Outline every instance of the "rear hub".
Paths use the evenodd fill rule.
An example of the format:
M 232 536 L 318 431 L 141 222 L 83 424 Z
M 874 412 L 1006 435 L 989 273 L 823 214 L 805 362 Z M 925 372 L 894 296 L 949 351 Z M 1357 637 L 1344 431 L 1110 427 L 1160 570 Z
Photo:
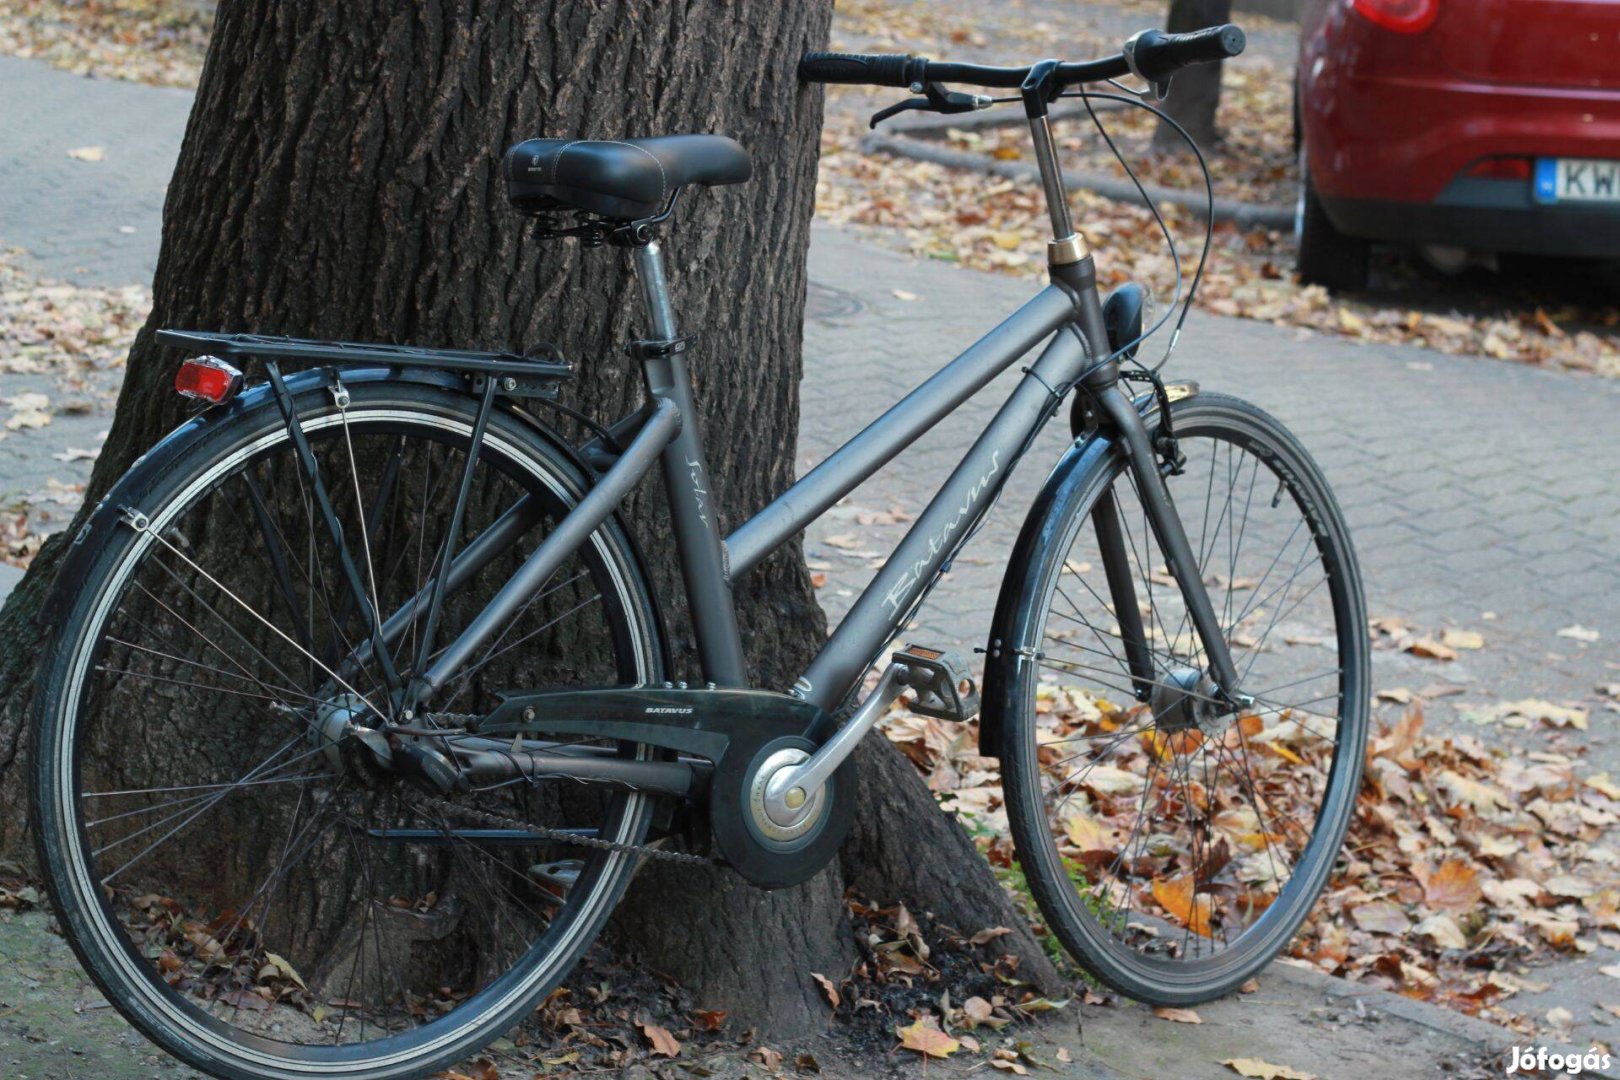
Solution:
M 353 776 L 368 788 L 382 787 L 394 778 L 392 756 L 385 736 L 360 721 L 370 718 L 371 710 L 357 695 L 344 693 L 323 702 L 316 710 L 308 735 L 312 747 L 321 752 L 329 768 L 338 776 Z

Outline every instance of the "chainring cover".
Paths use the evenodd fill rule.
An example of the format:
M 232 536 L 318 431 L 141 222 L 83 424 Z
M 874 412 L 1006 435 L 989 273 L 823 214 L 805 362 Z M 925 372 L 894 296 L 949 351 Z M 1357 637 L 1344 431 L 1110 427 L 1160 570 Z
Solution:
M 809 825 L 800 829 L 762 828 L 756 794 L 768 778 L 765 769 L 812 755 L 818 746 L 798 734 L 756 740 L 736 739 L 716 766 L 709 793 L 709 813 L 716 844 L 725 861 L 750 883 L 765 889 L 785 888 L 812 878 L 835 857 L 852 824 L 856 785 L 854 758 L 846 760 L 818 793 L 810 795 L 815 810 Z

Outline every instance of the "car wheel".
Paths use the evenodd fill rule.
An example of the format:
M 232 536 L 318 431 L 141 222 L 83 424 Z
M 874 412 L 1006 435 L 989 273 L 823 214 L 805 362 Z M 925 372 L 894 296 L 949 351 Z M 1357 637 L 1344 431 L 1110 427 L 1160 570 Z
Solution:
M 1297 270 L 1302 284 L 1323 286 L 1334 291 L 1359 291 L 1365 289 L 1368 283 L 1370 245 L 1368 241 L 1346 235 L 1338 230 L 1328 218 L 1312 183 L 1306 163 L 1303 145 L 1300 152 L 1300 187 L 1295 216 L 1295 233 L 1297 245 Z

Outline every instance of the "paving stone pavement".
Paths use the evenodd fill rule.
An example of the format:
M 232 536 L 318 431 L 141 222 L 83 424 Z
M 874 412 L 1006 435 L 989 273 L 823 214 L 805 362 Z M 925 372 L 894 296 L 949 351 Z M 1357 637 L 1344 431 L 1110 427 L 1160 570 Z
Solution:
M 0 219 L 0 246 L 25 248 L 45 274 L 77 284 L 115 286 L 151 283 L 159 245 L 162 204 L 190 110 L 191 94 L 187 91 L 75 76 L 36 61 L 0 56 Z M 104 159 L 86 162 L 68 157 L 70 150 L 101 146 Z

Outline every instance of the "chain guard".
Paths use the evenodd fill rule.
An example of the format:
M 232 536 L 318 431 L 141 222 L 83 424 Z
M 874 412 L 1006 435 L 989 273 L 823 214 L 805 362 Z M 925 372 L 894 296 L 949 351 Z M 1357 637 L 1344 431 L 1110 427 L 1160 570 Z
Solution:
M 729 865 L 749 882 L 763 888 L 782 888 L 809 879 L 835 855 L 851 824 L 855 784 L 853 760 L 845 762 L 829 781 L 818 825 L 788 843 L 771 839 L 750 824 L 749 791 L 758 764 L 781 748 L 813 752 L 817 744 L 803 737 L 805 732 L 831 730 L 833 726 L 822 709 L 801 699 L 773 691 L 663 686 L 529 692 L 505 696 L 497 708 L 467 729 L 487 736 L 572 734 L 637 742 L 707 759 L 714 764 L 707 802 L 716 847 Z

